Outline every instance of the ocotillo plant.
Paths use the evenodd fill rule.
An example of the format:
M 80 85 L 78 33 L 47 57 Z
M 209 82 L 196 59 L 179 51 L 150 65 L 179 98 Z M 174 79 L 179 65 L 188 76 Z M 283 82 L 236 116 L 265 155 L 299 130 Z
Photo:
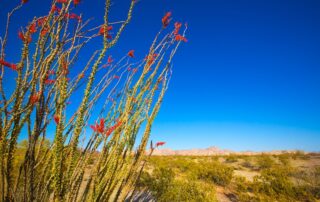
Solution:
M 156 35 L 145 58 L 134 62 L 134 50 L 128 50 L 120 60 L 116 61 L 108 54 L 108 50 L 115 46 L 125 28 L 130 21 L 136 2 L 132 0 L 127 13 L 127 18 L 119 22 L 109 22 L 110 0 L 105 1 L 104 24 L 98 27 L 89 28 L 89 20 L 83 19 L 74 6 L 80 3 L 79 0 L 54 0 L 46 16 L 35 17 L 17 33 L 22 45 L 19 62 L 8 61 L 6 53 L 10 27 L 11 17 L 22 12 L 27 0 L 23 1 L 8 14 L 4 34 L 1 38 L 0 66 L 1 70 L 0 81 L 1 104 L 0 109 L 0 201 L 123 201 L 131 196 L 144 164 L 146 147 L 149 140 L 152 125 L 159 109 L 170 80 L 172 65 L 172 59 L 181 43 L 187 40 L 184 36 L 186 29 L 180 33 L 181 23 L 176 23 L 171 31 L 167 28 L 171 20 L 171 12 L 167 13 L 162 20 L 161 30 Z M 92 50 L 89 61 L 77 63 L 77 59 L 81 56 L 83 47 L 97 37 L 101 38 L 101 49 Z M 21 137 L 26 139 L 27 145 L 22 156 L 17 159 L 18 141 Z M 80 102 L 72 113 L 68 107 L 75 95 Z M 53 137 L 52 145 L 45 144 L 48 137 Z M 14 81 L 14 85 L 5 85 L 8 78 Z M 16 78 L 9 77 L 8 73 L 16 73 Z M 142 133 L 141 139 L 136 135 Z

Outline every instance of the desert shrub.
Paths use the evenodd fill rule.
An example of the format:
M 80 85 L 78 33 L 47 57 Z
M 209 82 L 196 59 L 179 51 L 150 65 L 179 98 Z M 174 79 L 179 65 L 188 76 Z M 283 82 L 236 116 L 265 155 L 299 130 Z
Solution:
M 256 176 L 253 183 L 252 187 L 255 193 L 262 197 L 273 198 L 271 199 L 279 198 L 280 201 L 297 200 L 312 201 L 314 198 L 305 186 L 296 186 L 290 179 L 291 171 L 286 168 L 275 166 L 273 167 L 268 169 L 263 170 L 260 176 Z
M 238 162 L 238 159 L 236 155 L 230 155 L 226 157 L 225 160 L 226 163 L 233 163 Z
M 284 165 L 289 165 L 290 163 L 290 155 L 286 153 L 284 154 L 278 155 L 278 157 L 279 161 L 283 164 L 282 165 L 286 166 Z
M 298 150 L 298 151 L 295 152 L 291 154 L 293 159 L 296 160 L 298 159 L 303 160 L 309 160 L 310 158 L 310 156 L 303 151 Z
M 249 183 L 246 179 L 245 177 L 241 176 L 235 176 L 233 179 L 233 184 L 235 187 L 236 192 L 238 193 L 243 192 L 247 192 L 249 188 Z
M 169 202 L 167 201 L 174 202 L 195 202 L 204 201 L 202 202 L 209 201 L 217 201 L 213 198 L 206 197 L 206 192 L 209 190 L 203 190 L 196 182 L 190 181 L 175 180 L 171 185 L 169 189 L 162 195 L 158 198 L 158 202 Z
M 146 172 L 142 173 L 138 183 L 139 187 L 147 187 L 147 189 L 150 189 L 153 195 L 157 201 L 164 202 L 170 201 L 175 202 L 175 201 L 179 202 L 200 201 L 215 201 L 214 188 L 211 187 L 211 190 L 205 189 L 205 185 L 200 186 L 198 182 L 191 181 L 187 179 L 183 180 L 179 179 L 179 180 L 175 179 L 175 175 L 172 169 L 168 168 L 156 168 L 151 175 Z
M 254 168 L 254 166 L 251 161 L 247 160 L 245 160 L 245 161 L 241 163 L 241 166 L 245 168 L 252 169 Z
M 223 186 L 227 186 L 231 182 L 233 175 L 233 168 L 227 166 L 217 162 L 213 163 L 206 165 L 205 164 L 199 165 L 197 172 L 198 179 L 211 181 L 218 185 Z
M 257 164 L 259 169 L 268 169 L 272 167 L 275 163 L 273 159 L 268 155 L 263 154 L 258 156 L 257 155 L 256 160 Z

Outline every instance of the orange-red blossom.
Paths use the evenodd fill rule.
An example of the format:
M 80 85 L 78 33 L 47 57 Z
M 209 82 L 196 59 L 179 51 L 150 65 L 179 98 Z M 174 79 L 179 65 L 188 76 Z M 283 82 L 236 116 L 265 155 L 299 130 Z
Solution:
M 1 59 L 0 60 L 0 65 L 1 65 L 11 68 L 11 69 L 16 71 L 17 69 L 17 65 L 12 63 L 7 62 Z
M 112 132 L 123 124 L 122 123 L 121 121 L 117 121 L 117 123 L 113 126 L 112 126 L 108 129 L 107 130 L 105 134 L 108 138 L 109 134 L 110 136 Z
M 130 50 L 127 55 L 132 58 L 134 57 L 134 50 Z
M 100 120 L 100 124 L 96 123 L 97 124 L 89 126 L 95 131 L 93 132 L 102 133 L 104 132 L 105 125 L 105 121 L 102 117 Z
M 170 20 L 171 14 L 171 12 L 167 12 L 163 18 L 162 19 L 162 23 L 164 28 L 165 28 L 169 25 L 171 18 Z
M 53 119 L 54 117 L 54 121 L 57 125 L 60 121 L 60 117 L 58 115 L 54 115 Z
M 156 147 L 162 146 L 167 142 L 157 142 L 156 145 Z

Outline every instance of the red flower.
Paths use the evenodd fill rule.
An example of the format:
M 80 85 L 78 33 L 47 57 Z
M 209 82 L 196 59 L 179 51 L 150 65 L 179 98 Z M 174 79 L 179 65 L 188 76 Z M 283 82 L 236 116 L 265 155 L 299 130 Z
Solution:
M 60 13 L 61 9 L 55 5 L 53 5 L 51 9 L 51 12 L 55 12 Z
M 47 33 L 49 30 L 47 27 L 45 27 L 41 30 L 40 35 L 42 37 L 44 37 Z
M 99 35 L 104 35 L 107 39 L 111 39 L 113 37 L 107 33 L 113 29 L 113 27 L 111 26 L 102 25 L 99 30 Z
M 107 130 L 105 134 L 107 137 L 111 135 L 111 134 L 114 130 L 122 125 L 122 122 L 121 121 L 117 121 L 117 123 L 113 126 L 112 126 Z
M 10 63 L 5 61 L 1 59 L 0 60 L 0 64 L 7 67 L 11 68 L 11 69 L 16 71 L 17 69 L 17 65 L 15 64 Z
M 23 0 L 21 1 L 23 4 L 28 2 L 28 0 Z
M 116 75 L 115 74 L 113 78 L 116 79 L 120 79 L 120 77 Z
M 78 15 L 74 13 L 70 13 L 72 14 L 65 14 L 65 18 L 66 17 L 70 19 L 78 19 L 76 20 L 81 21 L 81 17 Z
M 80 0 L 73 0 L 74 5 L 78 5 L 80 2 Z
M 167 142 L 157 142 L 156 145 L 156 147 L 162 146 Z
M 173 25 L 175 26 L 174 32 L 174 35 L 178 35 L 178 33 L 182 25 L 181 23 L 177 22 Z
M 55 82 L 55 80 L 51 79 L 47 79 L 46 81 L 45 79 L 45 84 L 54 84 Z
M 105 121 L 102 117 L 100 120 L 100 124 L 96 123 L 97 124 L 89 126 L 95 131 L 93 132 L 102 133 L 104 132 L 105 125 Z
M 187 39 L 184 37 L 178 34 L 178 35 L 175 36 L 175 40 L 178 41 L 182 41 L 187 42 Z
M 60 117 L 58 115 L 54 115 L 54 121 L 57 125 L 60 121 Z
M 113 61 L 111 54 L 108 58 L 107 62 L 109 63 L 109 64 L 113 62 Z
M 38 19 L 37 22 L 38 26 L 42 26 L 45 22 L 47 18 L 48 17 L 42 17 Z
M 67 3 L 67 0 L 58 0 L 55 2 L 60 3 Z
M 153 53 L 155 54 L 150 55 L 145 58 L 146 61 L 147 59 L 147 64 L 150 65 L 152 64 L 158 55 L 159 54 Z M 150 69 L 149 70 L 150 72 Z
M 134 57 L 134 50 L 130 50 L 127 55 L 132 58 Z
M 40 98 L 41 92 L 39 92 L 33 95 L 31 95 L 30 100 L 31 104 L 33 105 L 38 102 L 39 102 Z
M 171 12 L 167 12 L 163 18 L 162 19 L 162 23 L 164 28 L 166 28 L 169 24 L 171 20 L 170 18 L 171 16 Z
M 27 39 L 21 31 L 19 31 L 18 34 L 18 37 L 24 42 L 29 43 L 33 40 L 32 39 L 30 35 Z
M 33 34 L 34 33 L 37 31 L 36 24 L 37 23 L 32 23 L 29 28 L 29 32 Z

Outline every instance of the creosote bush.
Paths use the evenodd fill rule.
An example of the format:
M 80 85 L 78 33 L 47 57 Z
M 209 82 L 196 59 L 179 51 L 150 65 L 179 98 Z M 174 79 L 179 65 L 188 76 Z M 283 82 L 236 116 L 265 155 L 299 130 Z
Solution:
M 233 168 L 230 167 L 222 164 L 218 162 L 214 162 L 214 163 L 207 164 L 206 166 L 199 166 L 197 171 L 198 179 L 207 180 L 209 180 L 220 186 L 225 186 L 229 185 L 233 177 Z
M 156 168 L 151 175 L 145 171 L 140 179 L 139 184 L 142 187 L 146 187 L 152 191 L 153 195 L 157 201 L 165 202 L 169 201 L 176 202 L 185 202 L 189 201 L 193 202 L 202 201 L 206 201 L 210 202 L 216 201 L 214 193 L 214 187 L 188 179 L 177 179 L 176 175 L 172 169 L 168 168 Z
M 145 151 L 148 143 L 152 125 L 161 105 L 171 77 L 172 60 L 180 44 L 187 41 L 184 35 L 186 28 L 182 31 L 182 24 L 176 21 L 174 29 L 170 29 L 171 14 L 169 11 L 162 19 L 162 27 L 152 43 L 146 57 L 137 61 L 133 49 L 123 52 L 123 57 L 116 61 L 108 52 L 116 45 L 132 17 L 137 0 L 128 1 L 129 6 L 126 18 L 118 22 L 110 21 L 111 0 L 105 0 L 104 16 L 99 27 L 90 27 L 90 20 L 83 18 L 78 9 L 79 0 L 54 0 L 50 8 L 44 8 L 48 13 L 44 16 L 35 16 L 18 32 L 21 48 L 17 62 L 11 61 L 13 57 L 6 52 L 11 48 L 8 42 L 12 16 L 17 15 L 23 16 L 24 5 L 29 1 L 24 0 L 7 15 L 7 25 L 2 27 L 4 35 L 0 38 L 0 95 L 0 201 L 123 201 L 131 198 L 146 158 Z M 82 50 L 93 41 L 99 41 L 100 45 L 94 50 Z M 23 137 L 27 139 L 18 146 L 18 140 Z M 137 135 L 140 130 L 142 138 L 137 141 Z M 53 137 L 53 141 L 49 144 L 47 139 Z M 162 141 L 155 146 L 164 145 Z

